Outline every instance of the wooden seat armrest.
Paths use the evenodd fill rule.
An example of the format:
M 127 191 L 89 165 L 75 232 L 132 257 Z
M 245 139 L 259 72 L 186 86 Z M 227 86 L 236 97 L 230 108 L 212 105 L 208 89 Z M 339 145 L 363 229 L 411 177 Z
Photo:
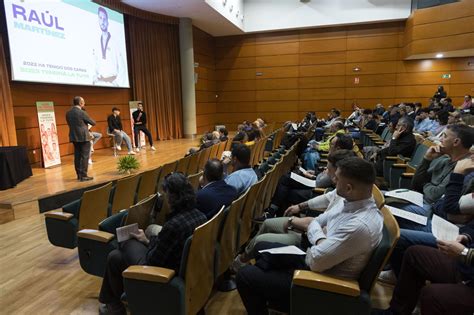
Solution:
M 57 210 L 50 210 L 52 211 L 45 212 L 45 217 L 50 218 L 66 221 L 70 220 L 74 215 L 70 213 L 61 211 L 60 209 L 55 209 Z
M 175 276 L 175 271 L 170 269 L 159 267 L 138 265 L 134 265 L 127 268 L 122 274 L 124 278 L 131 279 L 162 283 L 167 283 Z
M 358 282 L 355 280 L 350 280 L 338 278 L 310 271 L 304 270 L 295 270 L 293 277 L 293 284 L 296 285 L 311 288 L 343 295 L 356 297 L 360 295 L 360 288 Z
M 314 192 L 321 195 L 325 193 L 326 189 L 327 188 L 314 188 L 313 191 Z
M 400 176 L 408 178 L 413 178 L 414 174 L 415 173 L 402 173 L 402 175 Z
M 398 159 L 398 156 L 386 156 L 385 159 L 388 160 L 394 161 L 398 161 L 399 157 Z
M 84 229 L 77 232 L 77 236 L 80 238 L 83 238 L 98 241 L 103 243 L 107 243 L 112 240 L 115 236 L 116 235 L 103 231 L 102 231 L 91 229 Z
M 407 166 L 407 164 L 397 163 L 396 163 L 392 165 L 392 167 L 397 168 L 406 168 Z

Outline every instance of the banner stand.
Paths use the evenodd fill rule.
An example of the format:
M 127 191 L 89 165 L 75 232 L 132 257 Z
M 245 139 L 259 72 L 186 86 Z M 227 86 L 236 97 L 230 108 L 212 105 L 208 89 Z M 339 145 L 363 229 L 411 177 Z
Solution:
M 54 109 L 54 103 L 49 101 L 37 101 L 36 103 L 41 146 L 42 164 L 44 168 L 48 168 L 62 164 L 61 163 L 58 137 Z

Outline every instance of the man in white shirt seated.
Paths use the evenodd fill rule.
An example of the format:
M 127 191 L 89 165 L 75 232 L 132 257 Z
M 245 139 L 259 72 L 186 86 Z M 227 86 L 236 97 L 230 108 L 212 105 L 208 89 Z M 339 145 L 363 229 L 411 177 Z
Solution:
M 297 231 L 287 231 L 288 220 L 293 220 L 293 216 L 297 216 L 300 214 L 304 214 L 308 215 L 308 211 L 329 211 L 340 208 L 343 202 L 343 198 L 336 193 L 336 189 L 324 194 L 292 206 L 288 207 L 284 213 L 285 217 L 269 218 L 263 222 L 258 232 L 249 242 L 242 253 L 235 258 L 232 268 L 236 273 L 242 267 L 246 265 L 251 259 L 255 258 L 255 253 L 254 249 L 257 244 L 261 242 L 276 242 L 282 244 L 300 246 L 302 234 Z M 343 160 L 350 157 L 354 157 L 353 150 L 338 150 L 328 155 L 327 172 L 329 178 L 333 182 L 338 163 Z
M 309 243 L 309 247 L 302 249 L 306 250 L 306 256 L 284 255 L 272 256 L 266 253 L 258 255 L 256 265 L 243 267 L 236 275 L 237 287 L 248 314 L 268 314 L 267 305 L 270 304 L 279 311 L 288 312 L 290 304 L 290 291 L 294 269 L 308 269 L 350 279 L 357 279 L 369 260 L 373 251 L 378 245 L 382 239 L 383 217 L 376 205 L 372 195 L 372 188 L 375 181 L 375 171 L 372 164 L 360 158 L 352 157 L 341 161 L 338 165 L 335 176 L 337 194 L 345 199 L 340 205 L 315 218 L 308 217 L 302 218 L 293 217 L 287 224 L 287 230 L 295 230 L 307 233 Z M 281 244 L 264 242 L 257 245 L 256 250 L 281 246 Z

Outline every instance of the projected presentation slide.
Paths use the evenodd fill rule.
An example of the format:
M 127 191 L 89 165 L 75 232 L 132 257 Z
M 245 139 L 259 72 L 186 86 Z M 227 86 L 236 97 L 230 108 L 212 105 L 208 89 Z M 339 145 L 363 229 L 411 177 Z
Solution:
M 121 87 L 129 87 L 123 14 L 119 13 L 86 0 L 4 0 L 10 48 L 12 75 L 12 80 L 34 82 Z

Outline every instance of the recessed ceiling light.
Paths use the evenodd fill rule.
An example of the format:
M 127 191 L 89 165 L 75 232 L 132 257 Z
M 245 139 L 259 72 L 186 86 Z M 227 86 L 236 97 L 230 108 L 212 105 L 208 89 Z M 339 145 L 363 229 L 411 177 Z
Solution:
M 353 68 L 354 73 L 355 72 L 359 72 L 361 69 L 358 67 L 354 67 L 356 68 Z
M 438 53 L 437 55 L 436 53 L 436 58 L 443 58 L 444 55 L 442 53 Z

